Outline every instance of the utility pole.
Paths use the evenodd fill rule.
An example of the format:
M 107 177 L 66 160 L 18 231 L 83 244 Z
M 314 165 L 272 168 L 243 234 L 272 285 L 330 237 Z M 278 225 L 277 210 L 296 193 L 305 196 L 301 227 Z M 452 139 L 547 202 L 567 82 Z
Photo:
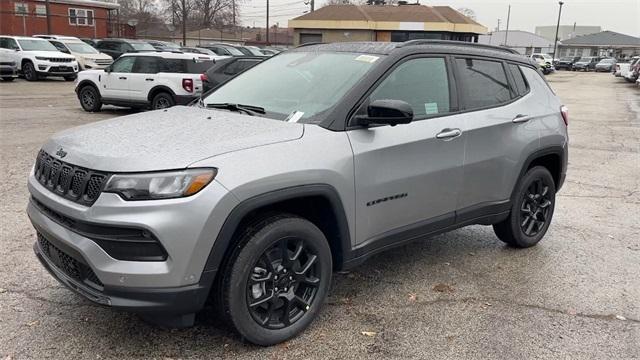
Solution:
M 500 31 L 500 27 L 501 19 L 497 19 L 497 27 L 496 31 Z
M 315 9 L 315 0 L 310 0 L 310 12 L 313 12 Z
M 186 9 L 186 1 L 184 0 L 182 0 L 182 26 L 183 38 L 183 42 L 182 46 L 187 46 L 186 41 L 186 22 L 187 18 Z
M 233 19 L 234 33 L 235 35 L 236 18 L 236 0 L 232 0 L 232 5 Z
M 50 9 L 50 5 L 49 0 L 46 0 L 45 3 L 46 18 L 47 30 L 47 34 L 50 35 L 51 35 L 51 24 Z
M 270 44 L 269 39 L 269 0 L 266 0 L 266 45 L 268 45 Z
M 553 60 L 554 59 L 556 58 L 556 54 L 558 37 L 559 27 L 561 15 L 562 7 L 564 3 L 562 2 L 564 1 L 560 1 L 558 2 L 559 6 L 559 10 L 557 24 L 555 36 L 554 41 Z
M 506 27 L 505 40 L 504 45 L 505 47 L 508 46 L 507 43 L 508 39 L 509 27 L 510 17 L 510 13 L 511 5 L 509 5 L 508 10 L 507 22 Z

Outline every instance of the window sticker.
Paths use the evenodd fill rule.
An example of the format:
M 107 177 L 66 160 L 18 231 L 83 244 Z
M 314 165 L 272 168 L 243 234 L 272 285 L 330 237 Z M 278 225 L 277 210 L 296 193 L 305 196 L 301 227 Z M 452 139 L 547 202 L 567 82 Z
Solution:
M 425 108 L 425 113 L 428 115 L 433 114 L 437 114 L 438 112 L 438 104 L 434 102 L 435 103 L 426 103 L 424 104 Z
M 379 59 L 379 57 L 378 56 L 368 55 L 360 55 L 355 58 L 356 61 L 366 62 L 369 63 L 373 63 Z
M 298 111 L 294 111 L 289 115 L 285 121 L 290 122 L 298 122 L 304 114 L 304 112 Z

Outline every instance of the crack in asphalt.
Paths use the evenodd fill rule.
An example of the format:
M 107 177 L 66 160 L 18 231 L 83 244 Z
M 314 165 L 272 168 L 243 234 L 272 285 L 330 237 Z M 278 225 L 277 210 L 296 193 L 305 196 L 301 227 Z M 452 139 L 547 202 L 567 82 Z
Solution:
M 50 287 L 46 287 L 35 290 L 18 290 L 6 289 L 5 294 L 12 294 L 21 295 L 31 300 L 48 303 L 60 306 L 68 306 L 68 307 L 72 306 L 93 307 L 98 307 L 100 306 L 90 303 L 85 304 L 81 303 L 68 303 L 56 301 L 46 298 L 32 294 L 34 292 L 40 291 L 48 288 L 52 289 L 59 288 L 54 286 Z
M 541 305 L 512 302 L 500 299 L 491 298 L 465 297 L 463 298 L 442 298 L 426 301 L 417 301 L 411 304 L 395 306 L 396 308 L 403 309 L 411 308 L 417 305 L 423 306 L 427 306 L 439 304 L 470 303 L 472 302 L 485 304 L 486 303 L 500 303 L 509 306 L 523 307 L 526 308 L 540 310 L 557 314 L 567 315 L 599 320 L 628 322 L 640 324 L 640 319 L 631 318 L 623 315 L 617 315 L 622 316 L 626 319 L 623 320 L 616 318 L 617 314 L 591 314 L 578 312 L 572 313 L 567 310 L 563 310 L 554 308 L 546 307 Z M 335 301 L 325 303 L 331 306 L 353 306 L 353 303 L 349 304 Z

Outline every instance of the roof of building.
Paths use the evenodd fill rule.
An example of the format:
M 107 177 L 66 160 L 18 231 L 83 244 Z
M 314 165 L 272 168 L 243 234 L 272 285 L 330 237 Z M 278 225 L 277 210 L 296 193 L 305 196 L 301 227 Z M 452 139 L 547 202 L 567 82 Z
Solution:
M 341 28 L 381 30 L 419 30 L 426 31 L 433 30 L 454 31 L 461 32 L 465 31 L 485 33 L 487 29 L 485 27 L 448 6 L 403 5 L 399 6 L 381 5 L 328 5 L 309 13 L 290 20 L 289 27 L 305 28 L 310 26 L 315 28 L 326 27 L 332 28 L 326 22 L 340 22 L 335 28 Z M 313 22 L 317 22 L 319 26 L 313 26 Z M 461 29 L 455 30 L 456 24 Z
M 640 38 L 611 31 L 605 31 L 597 33 L 584 35 L 562 41 L 562 45 L 577 45 L 600 46 L 631 46 L 640 47 Z
M 517 30 L 509 30 L 507 36 L 507 31 L 501 30 L 479 36 L 478 42 L 486 44 L 504 46 L 506 38 L 509 47 L 546 47 L 553 46 L 553 42 L 546 39 L 546 38 L 530 32 Z
M 66 4 L 73 5 L 77 5 L 91 7 L 95 7 L 111 9 L 116 9 L 120 8 L 120 5 L 110 0 L 48 0 L 52 3 Z M 35 0 L 41 2 L 45 3 L 45 0 Z

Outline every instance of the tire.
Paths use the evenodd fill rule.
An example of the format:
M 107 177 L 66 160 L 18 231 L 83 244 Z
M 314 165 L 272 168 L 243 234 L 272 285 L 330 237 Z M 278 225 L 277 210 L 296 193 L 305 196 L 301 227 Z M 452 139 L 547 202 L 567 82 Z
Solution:
M 68 82 L 71 81 L 73 81 L 78 77 L 75 75 L 71 76 L 66 76 L 65 75 L 64 80 Z
M 13 77 L 2 77 L 2 80 L 7 82 L 11 82 L 14 81 L 15 78 Z
M 78 96 L 80 103 L 83 109 L 88 112 L 99 112 L 102 106 L 101 97 L 97 89 L 90 85 L 85 85 L 79 90 Z
M 512 247 L 525 248 L 536 245 L 544 236 L 552 220 L 554 210 L 556 189 L 552 175 L 545 167 L 536 166 L 526 172 L 519 182 L 514 195 L 512 207 L 508 218 L 501 222 L 493 225 L 494 231 L 499 239 Z
M 175 105 L 175 102 L 172 95 L 166 92 L 160 92 L 153 97 L 151 106 L 152 110 L 165 109 L 171 107 Z
M 268 346 L 282 342 L 301 333 L 317 316 L 326 297 L 330 286 L 332 271 L 332 260 L 331 253 L 327 240 L 321 230 L 308 220 L 290 214 L 281 214 L 266 217 L 248 226 L 239 237 L 239 242 L 223 272 L 222 287 L 222 311 L 228 323 L 245 339 L 252 343 L 263 346 Z M 284 308 L 290 308 L 287 314 Z
M 38 80 L 38 75 L 32 63 L 30 62 L 26 62 L 23 66 L 22 71 L 26 80 L 29 81 L 34 81 Z

